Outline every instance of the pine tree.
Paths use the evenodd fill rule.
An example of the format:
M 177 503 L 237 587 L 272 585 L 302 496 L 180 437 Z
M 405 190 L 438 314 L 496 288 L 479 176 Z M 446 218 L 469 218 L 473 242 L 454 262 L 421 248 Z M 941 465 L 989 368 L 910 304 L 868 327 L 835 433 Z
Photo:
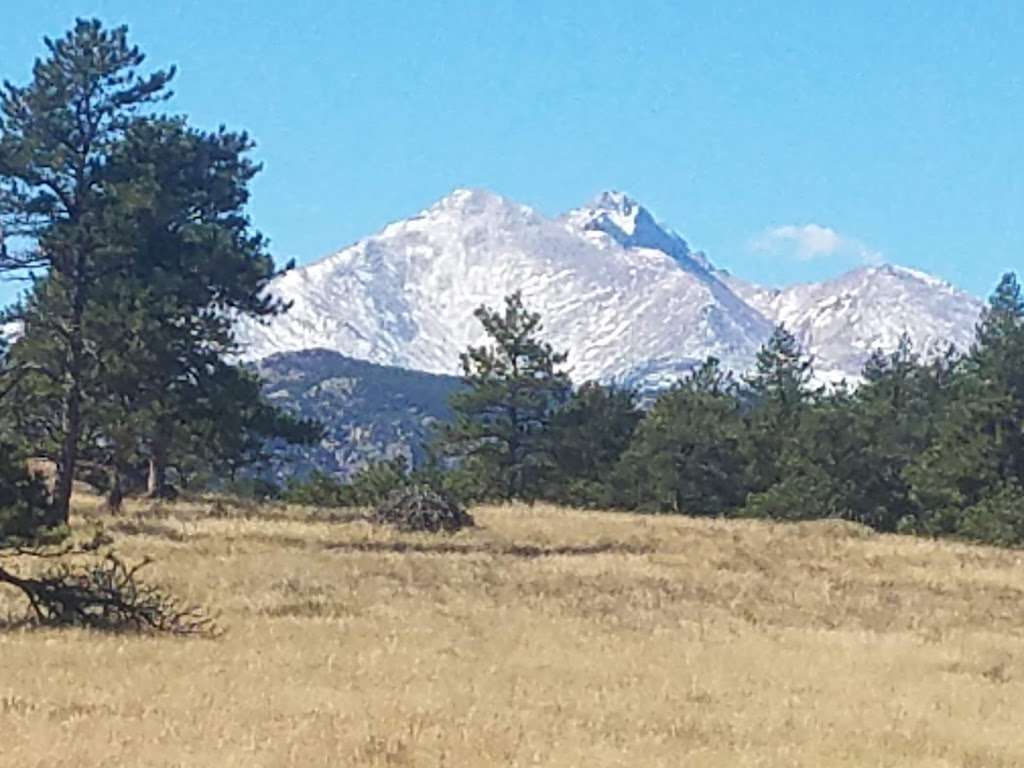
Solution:
M 848 479 L 850 491 L 847 500 L 852 518 L 883 531 L 895 531 L 899 526 L 915 526 L 922 514 L 906 474 L 908 470 L 935 439 L 941 416 L 945 408 L 952 368 L 956 359 L 952 350 L 926 366 L 914 350 L 908 335 L 903 335 L 895 351 L 888 355 L 876 350 L 864 367 L 864 382 L 857 390 L 851 404 L 855 421 L 848 428 L 855 437 L 857 449 L 835 464 L 835 472 Z
M 48 503 L 46 488 L 42 478 L 30 472 L 25 463 L 25 454 L 11 440 L 9 435 L 0 434 L 0 549 L 10 542 L 19 543 L 31 542 L 43 535 L 49 526 L 46 515 Z
M 227 356 L 236 351 L 232 321 L 239 316 L 267 317 L 286 309 L 264 290 L 276 271 L 260 234 L 252 232 L 244 212 L 249 183 L 259 169 L 245 157 L 252 145 L 245 134 L 197 132 L 177 118 L 139 118 L 126 127 L 121 140 L 109 147 L 104 184 L 111 201 L 104 224 L 95 228 L 105 244 L 104 268 L 91 285 L 81 315 L 81 338 L 89 354 L 78 373 L 83 460 L 108 469 L 109 505 L 116 509 L 124 493 L 123 482 L 141 463 L 148 463 L 147 489 L 153 498 L 168 494 L 167 469 L 190 459 L 181 449 L 187 446 L 236 470 L 239 461 L 262 455 L 252 443 L 280 438 L 310 441 L 318 434 L 311 424 L 297 422 L 262 403 L 259 386 L 241 371 L 225 373 Z M 36 281 L 20 316 L 25 329 L 12 354 L 13 361 L 33 374 L 22 383 L 20 396 L 28 404 L 22 416 L 26 433 L 35 435 L 42 454 L 59 455 L 48 438 L 59 431 L 49 415 L 58 412 L 61 339 L 50 334 L 50 318 L 66 315 L 66 301 L 51 273 Z
M 153 498 L 165 494 L 172 439 L 191 421 L 204 418 L 195 405 L 211 399 L 210 389 L 222 382 L 238 397 L 237 377 L 223 375 L 224 359 L 236 351 L 232 322 L 240 316 L 270 317 L 287 309 L 264 290 L 276 273 L 263 238 L 252 230 L 244 211 L 249 196 L 248 185 L 260 169 L 246 157 L 253 145 L 247 136 L 222 130 L 209 134 L 190 129 L 182 119 L 163 118 L 136 122 L 111 157 L 111 174 L 124 198 L 131 201 L 128 231 L 124 240 L 131 244 L 131 255 L 118 279 L 125 293 L 139 297 L 145 316 L 137 325 L 107 323 L 107 349 L 120 349 L 140 339 L 145 363 L 137 366 L 135 411 L 144 413 L 150 421 L 143 440 L 149 465 L 147 491 Z M 239 406 L 253 413 L 264 412 L 255 400 Z M 291 433 L 283 414 L 278 421 L 283 436 Z M 249 387 L 250 396 L 259 399 L 258 387 Z
M 289 444 L 313 444 L 322 439 L 323 429 L 317 422 L 295 416 L 268 403 L 263 396 L 261 380 L 254 372 L 218 360 L 197 384 L 194 393 L 194 399 L 187 410 L 179 410 L 167 441 L 167 463 L 176 467 L 181 475 L 202 475 L 214 486 L 236 481 L 243 469 L 266 464 L 272 458 L 274 449 Z
M 966 532 L 983 530 L 982 516 L 992 509 L 993 499 L 1006 501 L 1024 485 L 1024 297 L 1015 275 L 1009 274 L 1002 278 L 977 328 L 975 345 L 955 373 L 948 403 L 934 442 L 907 471 L 913 494 L 927 514 L 922 527 L 935 534 L 962 533 L 967 520 L 972 521 Z
M 136 73 L 145 60 L 139 49 L 129 46 L 125 27 L 106 31 L 98 21 L 80 21 L 62 40 L 45 40 L 49 57 L 36 61 L 31 84 L 21 88 L 5 81 L 0 98 L 0 228 L 7 239 L 0 250 L 0 272 L 44 268 L 61 312 L 46 319 L 59 346 L 59 366 L 51 372 L 59 392 L 59 447 L 51 523 L 66 524 L 82 429 L 83 376 L 89 364 L 83 321 L 91 292 L 112 253 L 102 234 L 110 220 L 112 199 L 108 194 L 106 157 L 142 109 L 165 98 L 173 69 L 142 77 Z M 11 238 L 27 238 L 28 248 L 17 252 Z
M 30 541 L 38 537 L 47 525 L 48 499 L 44 482 L 28 470 L 25 445 L 15 427 L 14 415 L 18 410 L 11 395 L 17 381 L 6 381 L 4 376 L 0 375 L 0 548 L 13 541 L 20 542 Z M 0 335 L 0 374 L 4 371 L 7 341 Z
M 813 377 L 812 361 L 806 356 L 795 336 L 786 329 L 784 325 L 779 325 L 757 354 L 754 372 L 745 381 L 757 407 L 774 408 L 774 417 L 785 420 L 795 420 L 811 395 L 810 383 Z
M 783 462 L 791 463 L 796 460 L 791 454 L 800 449 L 798 440 L 801 422 L 814 393 L 810 386 L 813 376 L 812 362 L 804 353 L 794 335 L 781 325 L 776 328 L 768 341 L 759 351 L 754 372 L 745 379 L 747 390 L 744 394 L 751 402 L 748 447 L 753 472 L 752 487 L 755 491 L 765 491 L 784 477 Z
M 1007 481 L 1024 485 L 1024 294 L 1015 274 L 1009 273 L 1003 276 L 993 295 L 977 329 L 976 342 L 969 357 L 969 362 L 975 374 L 989 389 L 1000 393 L 1005 397 L 1006 407 L 990 426 L 993 441 L 998 444 L 999 456 L 998 473 Z
M 556 353 L 548 343 L 541 341 L 541 317 L 524 307 L 521 294 L 517 292 L 506 298 L 504 312 L 482 306 L 474 313 L 489 336 L 490 344 L 468 349 L 461 357 L 465 390 L 457 393 L 450 399 L 455 422 L 444 428 L 441 437 L 442 451 L 462 461 L 465 469 L 475 474 L 486 494 L 503 499 L 521 499 L 531 502 L 540 497 L 555 465 L 549 434 L 555 414 L 570 396 L 571 385 L 568 375 L 560 369 L 568 355 Z
M 742 408 L 735 383 L 714 358 L 710 358 L 681 383 L 659 396 L 637 429 L 635 437 L 615 471 L 614 482 L 619 491 L 617 501 L 626 507 L 699 515 L 729 515 L 743 503 L 747 492 L 747 462 L 743 452 L 744 426 Z
M 552 422 L 550 437 L 555 466 L 549 486 L 545 491 L 545 497 L 560 503 L 587 506 L 597 506 L 610 502 L 612 489 L 610 484 L 613 471 L 630 444 L 642 416 L 635 392 L 629 389 L 588 382 L 577 389 L 563 408 L 556 413 Z

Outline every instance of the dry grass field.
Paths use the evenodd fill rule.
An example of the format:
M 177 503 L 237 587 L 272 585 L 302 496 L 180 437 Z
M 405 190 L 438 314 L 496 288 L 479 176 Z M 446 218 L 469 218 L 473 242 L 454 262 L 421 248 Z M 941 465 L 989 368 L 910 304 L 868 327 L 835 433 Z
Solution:
M 1024 764 L 1024 553 L 885 536 L 837 523 L 777 525 L 573 512 L 540 506 L 474 509 L 479 528 L 450 537 L 400 534 L 341 516 L 271 506 L 258 510 L 182 503 L 162 510 L 136 505 L 123 517 L 102 519 L 124 556 L 156 558 L 147 576 L 216 611 L 227 634 L 213 641 L 12 629 L 0 633 L 0 766 L 576 766 L 863 766 L 1007 768 Z M 97 515 L 83 499 L 77 522 Z M 0 592 L 0 614 L 10 609 L 12 595 Z

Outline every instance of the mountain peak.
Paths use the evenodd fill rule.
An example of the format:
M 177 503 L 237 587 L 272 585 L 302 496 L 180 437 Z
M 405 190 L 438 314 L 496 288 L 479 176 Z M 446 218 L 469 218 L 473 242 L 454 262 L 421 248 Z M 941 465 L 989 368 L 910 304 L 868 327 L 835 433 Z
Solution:
M 489 226 L 506 226 L 515 221 L 524 222 L 532 222 L 538 218 L 537 212 L 532 208 L 484 188 L 461 187 L 455 189 L 422 212 L 412 220 L 447 221 L 458 221 L 465 222 L 485 220 L 490 222 Z
M 601 193 L 585 206 L 573 210 L 563 216 L 562 221 L 567 228 L 590 239 L 600 246 L 604 237 L 623 247 L 657 250 L 667 254 L 688 271 L 700 273 L 710 273 L 713 269 L 703 253 L 693 253 L 684 239 L 673 230 L 660 224 L 646 208 L 626 193 L 614 189 Z
M 635 234 L 637 226 L 637 220 L 642 216 L 653 220 L 648 212 L 636 201 L 623 192 L 612 190 L 601 193 L 581 210 L 590 210 L 603 217 L 605 222 L 614 226 L 622 233 L 627 236 Z
M 950 283 L 935 276 L 918 270 L 889 263 L 884 263 L 863 266 L 835 279 L 838 280 L 848 280 L 852 278 L 865 279 L 888 278 L 903 282 L 911 282 L 924 285 L 930 288 L 964 293 Z
M 610 190 L 602 192 L 585 205 L 570 212 L 563 217 L 572 228 L 582 232 L 603 232 L 621 245 L 626 245 L 626 240 L 636 235 L 638 228 L 643 225 L 657 225 L 650 213 L 633 198 L 621 191 Z
M 465 187 L 459 187 L 452 190 L 449 194 L 442 198 L 432 207 L 450 209 L 476 208 L 491 205 L 507 205 L 514 204 L 506 198 L 485 188 Z

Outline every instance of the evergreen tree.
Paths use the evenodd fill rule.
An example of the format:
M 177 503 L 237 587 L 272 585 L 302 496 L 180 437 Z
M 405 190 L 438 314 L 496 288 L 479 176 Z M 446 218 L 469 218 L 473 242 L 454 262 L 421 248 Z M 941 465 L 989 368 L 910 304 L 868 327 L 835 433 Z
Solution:
M 318 433 L 313 424 L 298 422 L 262 403 L 259 385 L 250 374 L 231 370 L 224 359 L 236 350 L 232 323 L 237 316 L 267 317 L 286 309 L 264 291 L 275 271 L 260 234 L 252 232 L 244 212 L 249 183 L 259 169 L 245 157 L 252 145 L 245 134 L 197 132 L 177 118 L 138 118 L 125 128 L 121 140 L 109 147 L 104 181 L 111 214 L 96 230 L 107 245 L 102 274 L 96 274 L 81 314 L 81 340 L 89 353 L 79 370 L 80 433 L 90 438 L 80 447 L 88 464 L 107 467 L 110 507 L 119 507 L 125 476 L 134 475 L 140 462 L 148 464 L 147 490 L 154 497 L 167 495 L 167 468 L 194 460 L 184 451 L 193 450 L 205 458 L 208 468 L 228 466 L 232 475 L 242 461 L 260 458 L 262 442 L 277 438 L 313 441 Z M 49 416 L 59 412 L 62 339 L 52 336 L 49 319 L 66 314 L 66 298 L 51 273 L 37 280 L 20 315 L 25 329 L 12 354 L 16 364 L 33 373 L 20 386 L 24 409 L 25 432 L 36 436 L 42 454 L 59 456 L 48 437 L 60 431 Z
M 962 533 L 967 520 L 972 520 L 967 532 L 983 530 L 981 518 L 993 509 L 994 498 L 1006 503 L 1024 484 L 1024 298 L 1015 276 L 1009 273 L 1002 278 L 977 328 L 976 341 L 969 354 L 956 371 L 950 391 L 950 397 L 934 442 L 907 471 L 914 497 L 928 514 L 923 526 L 927 531 L 938 534 Z M 1019 509 L 1022 505 L 1014 503 L 1009 508 Z
M 795 337 L 781 324 L 774 331 L 767 343 L 759 351 L 754 372 L 745 380 L 748 390 L 744 393 L 751 403 L 747 448 L 750 453 L 752 491 L 765 491 L 785 477 L 784 465 L 800 460 L 792 453 L 800 451 L 799 434 L 802 419 L 814 394 L 810 386 L 813 376 L 812 362 L 804 353 Z
M 48 523 L 47 514 L 49 501 L 45 486 L 41 478 L 32 474 L 27 467 L 27 453 L 24 442 L 14 427 L 15 422 L 12 417 L 17 411 L 10 396 L 13 387 L 0 376 L 0 548 L 11 542 L 25 542 L 37 539 Z M 0 370 L 4 364 L 6 349 L 6 340 L 0 336 Z
M 632 390 L 588 382 L 575 391 L 565 406 L 556 413 L 552 422 L 550 436 L 554 465 L 551 482 L 544 494 L 550 499 L 568 505 L 598 506 L 610 500 L 612 472 L 631 442 L 642 415 L 637 405 L 637 395 Z
M 903 335 L 895 351 L 888 355 L 876 350 L 864 367 L 864 383 L 857 389 L 853 403 L 855 422 L 851 429 L 856 432 L 857 450 L 837 464 L 835 471 L 849 477 L 852 486 L 848 501 L 853 518 L 880 530 L 894 531 L 901 526 L 915 526 L 924 513 L 913 494 L 907 471 L 935 439 L 942 414 L 946 406 L 949 385 L 956 359 L 953 349 L 929 364 L 924 364 L 914 350 L 908 335 Z
M 469 348 L 461 357 L 465 388 L 450 399 L 455 422 L 444 428 L 441 437 L 442 450 L 461 461 L 465 469 L 475 474 L 485 494 L 498 498 L 532 501 L 540 497 L 555 465 L 549 433 L 556 413 L 569 397 L 571 385 L 568 375 L 559 368 L 568 357 L 540 339 L 542 328 L 540 315 L 529 311 L 524 306 L 519 292 L 506 297 L 504 312 L 482 306 L 474 313 L 490 337 L 490 345 Z
M 262 428 L 248 432 L 251 437 L 272 424 L 259 402 L 259 387 L 238 383 L 249 376 L 223 373 L 225 357 L 236 351 L 232 323 L 238 316 L 270 317 L 287 309 L 264 290 L 276 273 L 262 236 L 252 231 L 244 210 L 249 197 L 248 186 L 260 168 L 246 157 L 253 145 L 246 135 L 222 130 L 208 134 L 191 129 L 180 119 L 137 120 L 111 156 L 111 174 L 124 198 L 131 201 L 129 225 L 123 239 L 131 244 L 130 255 L 117 279 L 122 294 L 137 298 L 141 314 L 135 324 L 113 320 L 105 325 L 106 349 L 117 350 L 140 343 L 132 410 L 145 414 L 149 427 L 142 439 L 149 465 L 147 489 L 151 496 L 163 496 L 174 437 L 204 416 L 202 408 L 218 395 L 210 391 L 222 383 L 236 400 L 245 392 L 253 399 L 237 406 L 261 417 Z M 269 437 L 295 434 L 284 415 L 275 422 L 283 429 Z M 106 303 L 114 308 L 124 305 L 124 298 Z
M 59 348 L 58 366 L 50 371 L 59 394 L 59 420 L 57 471 L 50 523 L 66 523 L 82 428 L 83 377 L 89 364 L 83 321 L 92 290 L 114 250 L 102 235 L 112 218 L 106 159 L 142 108 L 164 99 L 174 70 L 160 71 L 146 77 L 136 74 L 145 57 L 128 43 L 125 27 L 106 31 L 98 21 L 81 21 L 62 40 L 45 40 L 49 57 L 37 60 L 29 86 L 21 87 L 5 82 L 0 97 L 0 229 L 7 238 L 25 238 L 30 246 L 20 251 L 8 239 L 0 249 L 0 272 L 44 268 L 61 312 L 46 318 Z
M 735 383 L 714 358 L 710 358 L 683 382 L 660 396 L 638 427 L 635 437 L 615 472 L 614 479 L 620 503 L 627 507 L 700 515 L 722 515 L 731 513 L 744 502 L 747 491 L 747 462 L 743 451 L 744 427 L 742 408 Z
M 976 341 L 969 357 L 969 362 L 974 373 L 991 391 L 1003 394 L 1006 409 L 997 416 L 988 427 L 999 454 L 997 472 L 1008 482 L 1024 485 L 1024 294 L 1015 274 L 1009 273 L 1003 276 L 991 298 L 977 330 Z

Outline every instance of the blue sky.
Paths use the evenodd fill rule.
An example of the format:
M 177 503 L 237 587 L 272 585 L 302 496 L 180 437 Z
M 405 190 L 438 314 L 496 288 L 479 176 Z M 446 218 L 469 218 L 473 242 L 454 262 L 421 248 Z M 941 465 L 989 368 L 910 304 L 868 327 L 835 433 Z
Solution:
M 609 188 L 627 190 L 721 266 L 769 285 L 824 278 L 865 262 L 883 260 L 927 270 L 985 296 L 1003 270 L 1024 268 L 1024 2 L 718 2 L 566 0 L 485 2 L 301 0 L 162 0 L 6 0 L 0 32 L 0 77 L 25 82 L 44 35 L 58 36 L 80 15 L 128 25 L 152 65 L 178 64 L 173 107 L 201 126 L 244 128 L 256 139 L 265 170 L 255 187 L 251 214 L 279 257 L 308 262 L 425 207 L 457 186 L 483 186 L 555 215 Z

